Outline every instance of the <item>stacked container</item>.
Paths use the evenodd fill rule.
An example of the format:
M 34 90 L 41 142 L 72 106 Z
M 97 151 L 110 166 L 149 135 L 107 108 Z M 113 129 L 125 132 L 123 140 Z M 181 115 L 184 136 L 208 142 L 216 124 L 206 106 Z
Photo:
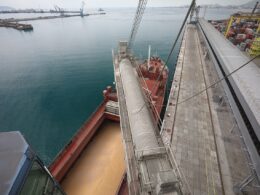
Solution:
M 260 27 L 259 28 L 260 22 L 260 13 L 258 18 L 258 15 L 254 15 L 254 17 L 253 18 L 251 14 L 243 13 L 239 13 L 241 14 L 235 14 L 231 16 L 230 20 L 228 20 L 210 21 L 213 26 L 219 31 L 225 35 L 228 40 L 229 40 L 235 45 L 242 51 L 244 51 L 248 52 L 251 56 L 255 56 L 260 54 L 260 45 L 259 41 L 260 41 L 259 35 Z

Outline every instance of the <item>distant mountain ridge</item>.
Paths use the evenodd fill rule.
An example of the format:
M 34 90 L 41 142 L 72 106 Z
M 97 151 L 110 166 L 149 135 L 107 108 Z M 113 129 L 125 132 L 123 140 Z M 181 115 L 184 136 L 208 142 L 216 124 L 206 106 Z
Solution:
M 201 7 L 214 8 L 240 8 L 249 9 L 253 9 L 257 1 L 259 2 L 258 9 L 260 9 L 260 0 L 251 0 L 246 3 L 239 5 L 222 5 L 215 3 L 217 4 L 205 4 L 201 5 Z M 183 6 L 178 6 L 181 7 L 188 8 L 189 6 L 190 5 L 187 5 Z
M 5 11 L 14 10 L 14 8 L 7 6 L 0 6 L 0 11 Z
M 257 1 L 260 3 L 260 2 L 259 0 L 251 0 L 246 3 L 239 5 L 229 5 L 225 6 L 217 4 L 212 5 L 208 5 L 206 6 L 213 7 L 219 7 L 217 8 L 225 7 L 236 8 L 240 8 L 253 9 L 256 4 Z M 259 7 L 260 4 L 257 6 Z
M 250 8 L 254 7 L 257 1 L 260 3 L 260 1 L 258 0 L 252 0 L 248 2 L 241 5 L 243 7 L 249 7 L 247 8 L 251 7 Z
M 257 1 L 260 3 L 260 1 L 258 0 L 252 0 L 247 3 L 241 5 L 242 7 L 247 8 L 254 8 L 255 5 Z M 258 6 L 259 8 L 259 5 Z

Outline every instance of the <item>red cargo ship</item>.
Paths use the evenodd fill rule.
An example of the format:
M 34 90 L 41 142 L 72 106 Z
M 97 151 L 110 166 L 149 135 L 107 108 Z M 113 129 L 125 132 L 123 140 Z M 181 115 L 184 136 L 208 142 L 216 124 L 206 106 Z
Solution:
M 57 156 L 53 162 L 49 167 L 50 172 L 61 185 L 64 190 L 67 194 L 128 194 L 127 183 L 125 175 L 124 152 L 119 124 L 120 120 L 119 115 L 117 97 L 116 91 L 109 86 L 103 91 L 104 99 L 97 109 L 83 125 L 64 148 Z M 140 82 L 140 84 L 144 90 L 147 101 L 155 120 L 159 122 L 161 112 L 165 94 L 168 75 L 168 70 L 166 66 L 164 69 L 164 62 L 158 57 L 152 57 L 136 67 Z
M 165 65 L 164 67 L 164 62 L 158 57 L 151 57 L 150 60 L 144 62 L 143 64 L 139 65 L 139 69 L 138 74 L 140 78 L 141 84 L 144 90 L 149 102 L 152 103 L 152 112 L 154 116 L 157 121 L 157 123 L 160 118 L 160 114 L 163 107 L 164 98 L 165 94 L 167 81 L 168 77 L 168 69 Z
M 58 155 L 48 170 L 26 141 L 20 132 L 1 132 L 0 146 L 4 149 L 0 156 L 5 160 L 0 167 L 3 174 L 1 178 L 2 187 L 0 190 L 0 194 L 19 194 L 24 195 L 33 194 L 47 194 L 60 195 L 71 194 L 75 195 L 90 194 L 100 195 L 107 194 L 128 194 L 128 190 L 126 172 L 126 168 L 124 160 L 124 149 L 119 122 L 120 122 L 117 98 L 117 92 L 110 87 L 103 91 L 104 100 L 92 115 L 83 125 L 71 140 Z M 164 64 L 157 56 L 152 58 L 137 66 L 136 72 L 139 77 L 140 85 L 143 89 L 143 94 L 146 98 L 147 106 L 153 114 L 155 121 L 159 121 L 159 115 L 162 109 L 162 104 L 164 100 L 164 96 L 168 74 L 168 70 L 163 68 Z

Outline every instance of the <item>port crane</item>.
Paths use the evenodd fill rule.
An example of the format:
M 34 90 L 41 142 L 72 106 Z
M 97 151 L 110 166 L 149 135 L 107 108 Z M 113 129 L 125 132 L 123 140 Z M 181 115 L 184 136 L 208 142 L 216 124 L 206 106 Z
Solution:
M 54 8 L 56 12 L 61 14 L 61 16 L 65 16 L 64 15 L 65 10 L 62 8 L 56 5 L 54 5 Z
M 85 3 L 83 0 L 81 6 L 80 10 L 80 14 L 83 18 L 84 14 L 83 15 Z
M 144 11 L 146 7 L 147 1 L 149 0 L 139 0 L 138 7 L 136 11 L 136 13 L 132 27 L 132 28 L 129 39 L 128 44 L 128 49 L 129 49 L 133 46 L 136 34 L 139 28 L 141 20 L 142 20 L 142 17 L 144 13 Z
M 196 3 L 195 3 L 192 8 L 191 11 L 190 18 L 190 22 L 191 22 L 194 16 L 194 12 L 195 14 L 195 21 L 198 21 L 200 10 L 201 7 L 200 6 L 196 6 Z

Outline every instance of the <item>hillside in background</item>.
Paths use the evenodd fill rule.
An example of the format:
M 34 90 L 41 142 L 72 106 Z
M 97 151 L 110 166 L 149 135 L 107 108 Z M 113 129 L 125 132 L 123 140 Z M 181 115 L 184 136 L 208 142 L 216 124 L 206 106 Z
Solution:
M 215 3 L 217 4 L 205 4 L 201 5 L 201 7 L 214 8 L 224 8 L 237 9 L 241 8 L 246 9 L 253 9 L 257 1 L 259 2 L 258 9 L 259 11 L 260 9 L 260 0 L 249 0 L 248 2 L 240 5 L 225 5 L 227 6 L 222 5 Z M 187 5 L 183 6 L 178 6 L 181 7 L 188 8 L 189 6 L 190 5 Z
M 255 5 L 257 1 L 259 2 L 259 0 L 250 0 L 252 1 L 250 1 L 247 3 L 240 5 L 244 8 L 253 8 Z M 259 5 L 258 6 L 259 8 Z

